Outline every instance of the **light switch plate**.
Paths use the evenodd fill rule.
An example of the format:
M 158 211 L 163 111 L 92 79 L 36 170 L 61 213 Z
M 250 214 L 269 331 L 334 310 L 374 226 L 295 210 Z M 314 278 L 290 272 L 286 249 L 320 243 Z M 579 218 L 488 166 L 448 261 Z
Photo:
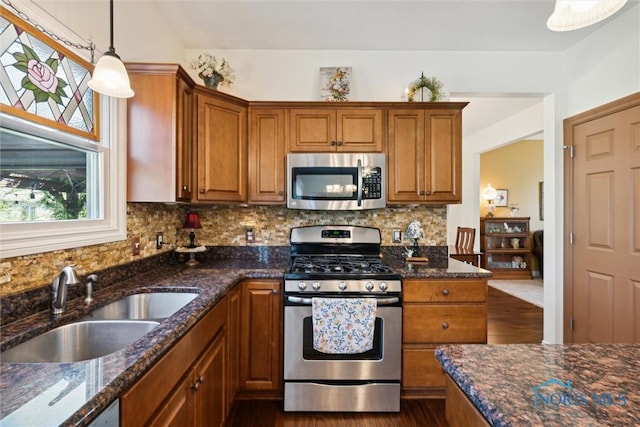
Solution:
M 401 230 L 393 230 L 392 233 L 392 243 L 401 243 L 402 235 L 402 234 Z

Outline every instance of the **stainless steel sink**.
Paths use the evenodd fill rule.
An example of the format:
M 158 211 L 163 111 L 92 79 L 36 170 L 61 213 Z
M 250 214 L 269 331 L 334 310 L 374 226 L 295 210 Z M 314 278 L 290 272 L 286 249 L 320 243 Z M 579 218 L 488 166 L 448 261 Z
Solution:
M 155 321 L 80 321 L 56 328 L 0 353 L 0 360 L 4 363 L 61 363 L 82 361 L 101 357 L 118 351 L 132 344 L 156 327 L 159 323 Z
M 170 316 L 186 305 L 199 295 L 195 293 L 154 292 L 152 293 L 142 293 L 130 295 L 91 312 L 88 317 L 94 319 L 117 319 L 140 320 L 161 320 Z

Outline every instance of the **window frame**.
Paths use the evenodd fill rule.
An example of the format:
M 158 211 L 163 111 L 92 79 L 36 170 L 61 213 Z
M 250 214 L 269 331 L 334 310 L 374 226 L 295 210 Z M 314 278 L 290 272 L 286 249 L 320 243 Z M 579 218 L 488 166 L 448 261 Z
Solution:
M 99 203 L 103 206 L 101 219 L 91 219 L 35 222 L 31 223 L 0 223 L 0 258 L 6 258 L 81 247 L 125 240 L 127 231 L 126 216 L 126 174 L 127 100 L 101 96 L 99 104 L 101 126 L 100 130 L 101 152 L 100 170 L 98 176 L 102 199 Z

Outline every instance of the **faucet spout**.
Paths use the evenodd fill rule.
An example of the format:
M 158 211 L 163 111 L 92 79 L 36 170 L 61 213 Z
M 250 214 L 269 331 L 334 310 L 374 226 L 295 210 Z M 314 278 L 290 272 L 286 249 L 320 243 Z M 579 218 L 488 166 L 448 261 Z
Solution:
M 63 268 L 61 272 L 55 277 L 52 283 L 52 299 L 51 308 L 53 316 L 61 314 L 66 310 L 67 300 L 68 286 L 80 283 L 75 270 L 75 265 L 70 265 Z

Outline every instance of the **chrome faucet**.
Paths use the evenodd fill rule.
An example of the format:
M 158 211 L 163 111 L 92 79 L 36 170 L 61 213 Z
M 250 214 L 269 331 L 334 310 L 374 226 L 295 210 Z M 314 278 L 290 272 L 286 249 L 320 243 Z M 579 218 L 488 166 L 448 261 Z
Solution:
M 75 285 L 80 283 L 75 270 L 75 265 L 70 265 L 63 268 L 61 272 L 55 277 L 52 283 L 52 296 L 51 311 L 53 315 L 63 314 L 66 309 L 67 301 L 68 286 Z

